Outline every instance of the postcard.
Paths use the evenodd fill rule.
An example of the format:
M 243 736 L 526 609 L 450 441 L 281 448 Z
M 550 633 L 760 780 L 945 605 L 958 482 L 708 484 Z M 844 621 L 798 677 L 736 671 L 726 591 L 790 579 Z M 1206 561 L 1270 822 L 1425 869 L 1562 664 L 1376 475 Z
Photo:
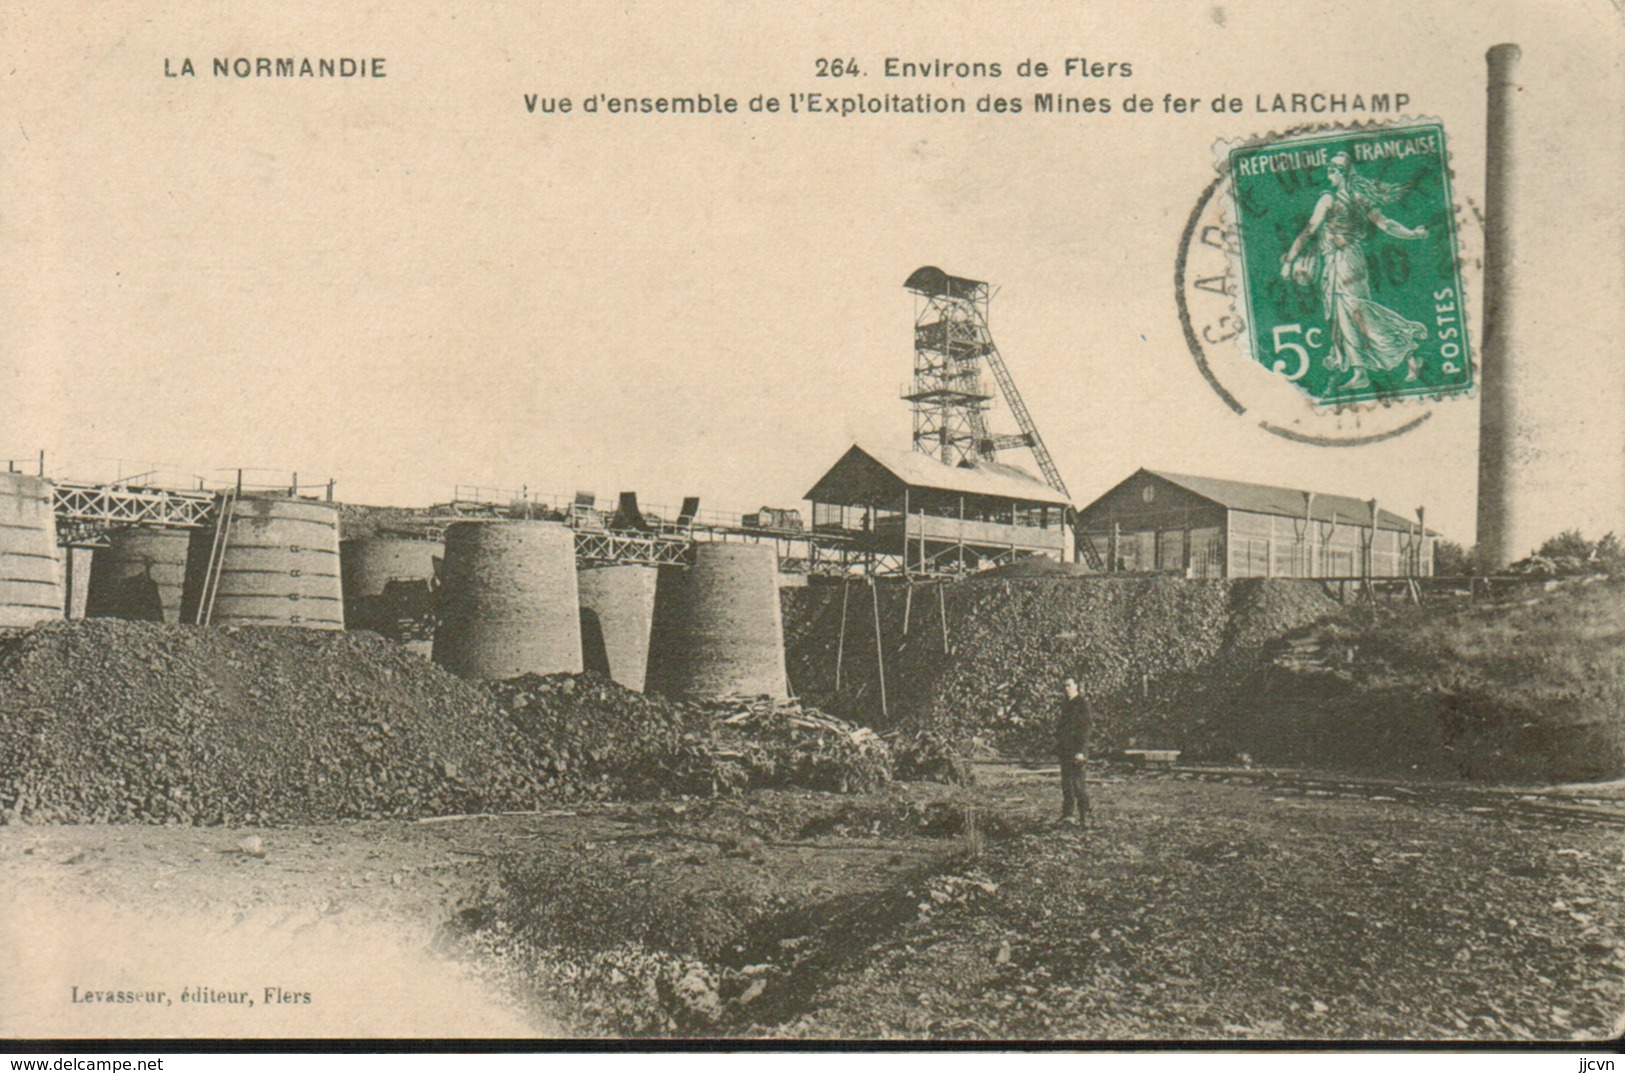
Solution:
M 1171 1041 L 1599 1041 L 1617 1037 L 1625 1013 L 1619 626 L 1625 499 L 1624 25 L 1613 3 L 1174 0 L 1147 5 L 964 3 L 185 4 L 119 0 L 35 5 L 0 12 L 0 375 L 0 1039 L 352 1038 Z

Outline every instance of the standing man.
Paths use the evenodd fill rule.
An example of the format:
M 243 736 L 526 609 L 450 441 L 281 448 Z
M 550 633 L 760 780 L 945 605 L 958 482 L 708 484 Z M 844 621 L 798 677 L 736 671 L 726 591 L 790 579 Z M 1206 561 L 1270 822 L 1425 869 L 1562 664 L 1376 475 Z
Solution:
M 1093 719 L 1092 709 L 1087 699 L 1081 692 L 1076 678 L 1069 676 L 1063 682 L 1066 696 L 1061 705 L 1056 728 L 1056 743 L 1060 764 L 1062 791 L 1062 823 L 1072 820 L 1075 813 L 1078 826 L 1086 825 L 1089 809 L 1085 772 Z

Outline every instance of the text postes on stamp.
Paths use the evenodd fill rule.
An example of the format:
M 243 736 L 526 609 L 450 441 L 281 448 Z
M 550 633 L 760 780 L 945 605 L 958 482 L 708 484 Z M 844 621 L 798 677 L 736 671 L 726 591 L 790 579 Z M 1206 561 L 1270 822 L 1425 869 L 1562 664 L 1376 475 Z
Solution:
M 1257 362 L 1293 383 L 1317 405 L 1338 406 L 1411 397 L 1456 395 L 1473 388 L 1473 369 L 1463 308 L 1457 236 L 1444 131 L 1438 123 L 1314 132 L 1228 148 L 1229 214 L 1236 235 L 1246 327 L 1242 341 Z

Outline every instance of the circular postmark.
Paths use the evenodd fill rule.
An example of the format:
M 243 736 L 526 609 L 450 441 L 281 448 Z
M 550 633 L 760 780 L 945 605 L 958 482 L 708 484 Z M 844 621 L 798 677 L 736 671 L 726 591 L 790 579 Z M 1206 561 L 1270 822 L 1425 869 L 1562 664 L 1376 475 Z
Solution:
M 1293 190 L 1299 203 L 1261 204 L 1256 192 L 1243 188 L 1240 206 L 1229 156 L 1199 194 L 1181 234 L 1175 268 L 1175 297 L 1183 333 L 1198 370 L 1226 407 L 1277 437 L 1317 446 L 1352 447 L 1389 440 L 1426 424 L 1435 411 L 1424 403 L 1467 393 L 1463 389 L 1419 390 L 1415 383 L 1418 361 L 1409 361 L 1410 372 L 1396 359 L 1392 371 L 1375 366 L 1382 356 L 1355 355 L 1371 364 L 1376 388 L 1349 391 L 1347 385 L 1371 383 L 1361 371 L 1336 368 L 1350 359 L 1330 345 L 1340 337 L 1332 322 L 1338 312 L 1307 270 L 1252 271 L 1250 280 L 1244 253 L 1270 268 L 1308 257 L 1303 243 L 1290 240 L 1325 211 L 1313 212 L 1331 164 L 1339 147 L 1374 131 L 1330 131 L 1333 143 L 1316 166 L 1302 166 L 1281 185 Z M 1448 200 L 1432 214 L 1436 232 L 1443 213 L 1452 239 L 1448 254 L 1453 296 L 1435 301 L 1444 284 L 1429 283 L 1410 303 L 1423 327 L 1416 336 L 1433 341 L 1420 347 L 1423 361 L 1455 338 L 1450 328 L 1457 317 L 1465 333 L 1459 271 L 1475 265 L 1464 245 L 1481 246 L 1481 236 L 1459 225 Z M 1412 266 L 1403 254 L 1380 248 L 1369 266 L 1376 285 L 1391 284 L 1377 299 L 1399 294 Z M 1329 139 L 1325 127 L 1231 145 L 1291 149 Z M 1425 377 L 1442 374 L 1444 367 L 1436 356 L 1432 366 L 1421 365 Z M 1277 210 L 1267 233 L 1257 220 L 1271 209 Z M 1255 356 L 1274 342 L 1277 353 L 1267 361 Z M 1254 310 L 1270 321 L 1260 326 L 1248 323 Z M 1343 347 L 1352 353 L 1362 340 L 1354 339 Z M 1353 311 L 1365 317 L 1367 306 Z M 1314 391 L 1305 387 L 1318 377 Z M 1448 176 L 1439 181 L 1447 192 Z

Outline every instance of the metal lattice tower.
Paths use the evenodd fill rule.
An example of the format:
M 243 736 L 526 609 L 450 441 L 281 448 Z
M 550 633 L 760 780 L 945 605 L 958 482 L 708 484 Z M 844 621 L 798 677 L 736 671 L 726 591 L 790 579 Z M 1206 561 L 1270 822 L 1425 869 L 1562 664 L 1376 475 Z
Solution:
M 915 358 L 913 383 L 904 398 L 912 404 L 914 448 L 949 465 L 994 460 L 998 451 L 1029 447 L 1047 484 L 1065 495 L 1070 495 L 992 338 L 988 320 L 990 289 L 988 283 L 951 276 L 934 267 L 916 269 L 904 286 L 918 297 L 915 320 Z M 1021 429 L 1020 433 L 990 434 L 985 415 L 993 398 L 981 377 L 984 363 L 992 372 L 998 388 Z

